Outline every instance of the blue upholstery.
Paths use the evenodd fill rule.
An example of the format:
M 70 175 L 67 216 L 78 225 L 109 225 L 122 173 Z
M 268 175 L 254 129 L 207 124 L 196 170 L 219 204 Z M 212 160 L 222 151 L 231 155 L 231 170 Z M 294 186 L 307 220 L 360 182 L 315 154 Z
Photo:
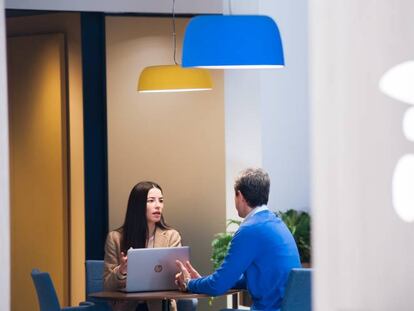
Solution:
M 37 293 L 40 310 L 41 311 L 91 311 L 93 307 L 93 303 L 81 303 L 81 305 L 77 307 L 71 307 L 61 308 L 56 293 L 54 286 L 49 274 L 45 272 L 41 272 L 37 269 L 33 269 L 31 274 L 35 287 Z
M 311 296 L 311 273 L 312 269 L 297 268 L 291 270 L 287 283 L 285 292 L 280 311 L 312 311 Z M 243 310 L 238 309 L 223 309 L 220 311 L 234 311 Z
M 95 307 L 94 311 L 110 311 L 112 310 L 107 303 L 89 298 L 87 297 L 91 293 L 101 291 L 103 290 L 103 280 L 104 260 L 86 260 L 86 290 L 87 300 L 95 303 Z M 198 299 L 182 299 L 177 301 L 177 307 L 178 311 L 195 311 L 198 304 Z
M 311 269 L 305 269 L 301 268 L 299 269 L 292 269 L 289 276 L 284 297 L 283 299 L 281 311 L 311 311 L 312 307 L 311 302 L 312 289 L 311 291 Z
M 198 303 L 198 299 L 194 299 L 181 299 L 177 300 L 177 311 L 196 311 Z
M 112 311 L 112 309 L 107 302 L 89 297 L 88 298 L 89 294 L 96 292 L 103 291 L 103 278 L 104 264 L 103 260 L 87 260 L 85 265 L 86 271 L 86 297 L 87 301 L 91 301 L 95 304 L 94 311 Z

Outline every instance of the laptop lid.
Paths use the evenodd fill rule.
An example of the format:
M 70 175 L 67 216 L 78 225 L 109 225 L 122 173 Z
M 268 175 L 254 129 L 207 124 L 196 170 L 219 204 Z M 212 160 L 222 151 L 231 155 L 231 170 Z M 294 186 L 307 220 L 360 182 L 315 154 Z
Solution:
M 152 291 L 177 290 L 177 286 L 175 284 L 175 276 L 179 271 L 175 262 L 177 259 L 183 262 L 189 260 L 190 252 L 188 245 L 183 247 L 149 248 L 132 249 L 128 250 L 127 257 L 128 255 L 127 278 L 125 292 Z

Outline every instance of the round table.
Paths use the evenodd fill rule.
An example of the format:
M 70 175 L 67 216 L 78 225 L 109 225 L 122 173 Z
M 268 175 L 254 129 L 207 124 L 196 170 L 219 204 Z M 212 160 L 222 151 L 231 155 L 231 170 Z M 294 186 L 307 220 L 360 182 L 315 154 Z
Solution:
M 128 293 L 120 291 L 103 291 L 90 294 L 89 297 L 110 301 L 115 300 L 139 301 L 154 300 L 162 300 L 162 311 L 170 311 L 170 300 L 174 299 L 207 298 L 212 296 L 204 294 L 198 294 L 186 292 L 176 291 L 163 291 L 141 292 L 132 292 Z M 232 289 L 219 296 L 233 295 L 232 304 L 233 309 L 238 309 L 238 293 L 242 290 Z

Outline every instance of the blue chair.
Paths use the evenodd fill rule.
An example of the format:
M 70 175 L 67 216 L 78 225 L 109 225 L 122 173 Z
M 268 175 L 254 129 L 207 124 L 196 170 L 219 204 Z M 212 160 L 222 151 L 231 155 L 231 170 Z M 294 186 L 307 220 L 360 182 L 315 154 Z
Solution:
M 297 268 L 299 269 L 292 269 L 289 275 L 286 288 L 284 297 L 282 303 L 281 311 L 312 311 L 311 295 L 312 297 L 311 282 L 311 273 L 312 269 Z
M 41 311 L 91 311 L 94 306 L 92 302 L 83 302 L 80 306 L 74 307 L 69 307 L 61 308 L 56 293 L 54 286 L 49 274 L 45 272 L 41 272 L 37 269 L 33 269 L 31 273 L 32 278 L 37 294 L 40 310 Z
M 107 302 L 90 297 L 89 296 L 91 293 L 103 291 L 103 278 L 104 264 L 103 260 L 87 260 L 85 264 L 86 276 L 86 300 L 94 303 L 95 305 L 93 311 L 112 311 L 112 309 Z
M 312 311 L 311 296 L 311 273 L 312 269 L 296 268 L 298 269 L 292 269 L 289 275 L 280 311 Z M 232 311 L 243 310 L 238 309 L 221 309 L 221 311 Z
M 92 301 L 95 305 L 95 309 L 92 311 L 110 311 L 112 310 L 107 303 L 89 298 L 88 295 L 95 292 L 103 291 L 103 282 L 104 260 L 86 260 L 86 289 L 87 301 Z M 178 311 L 195 311 L 197 307 L 198 303 L 198 299 L 181 299 L 177 301 L 177 307 Z

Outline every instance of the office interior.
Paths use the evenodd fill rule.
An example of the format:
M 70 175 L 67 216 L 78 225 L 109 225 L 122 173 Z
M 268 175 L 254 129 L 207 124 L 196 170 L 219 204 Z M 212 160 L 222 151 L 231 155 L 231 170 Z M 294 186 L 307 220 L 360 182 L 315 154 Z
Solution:
M 414 49 L 412 22 L 414 5 L 408 1 L 349 1 L 342 3 L 324 0 L 276 1 L 225 1 L 176 1 L 177 51 L 180 56 L 185 27 L 195 14 L 265 14 L 277 21 L 282 37 L 287 67 L 275 70 L 212 70 L 213 91 L 185 93 L 141 94 L 135 90 L 139 74 L 145 66 L 173 63 L 171 1 L 155 1 L 148 3 L 83 1 L 85 3 L 0 0 L 0 80 L 2 92 L 0 100 L 0 214 L 0 263 L 4 270 L 0 277 L 0 310 L 19 310 L 37 308 L 37 302 L 29 271 L 35 267 L 51 272 L 62 305 L 76 305 L 85 299 L 85 259 L 102 259 L 105 233 L 122 225 L 129 189 L 139 180 L 155 180 L 163 186 L 166 200 L 165 216 L 168 222 L 181 231 L 184 243 L 192 247 L 192 259 L 204 274 L 211 272 L 210 245 L 214 234 L 225 230 L 227 219 L 238 218 L 234 207 L 232 183 L 239 170 L 251 166 L 262 167 L 268 171 L 272 180 L 269 207 L 274 210 L 296 209 L 310 212 L 312 219 L 313 310 L 412 310 L 414 303 L 410 290 L 414 275 L 414 253 L 409 246 L 414 234 L 413 222 L 402 219 L 393 206 L 392 188 L 393 174 L 398 161 L 403 155 L 414 153 L 414 144 L 405 138 L 400 124 L 409 105 L 383 94 L 377 85 L 383 74 L 397 64 L 413 59 Z M 204 301 L 199 310 L 210 310 Z M 226 301 L 217 301 L 216 307 L 224 306 Z

